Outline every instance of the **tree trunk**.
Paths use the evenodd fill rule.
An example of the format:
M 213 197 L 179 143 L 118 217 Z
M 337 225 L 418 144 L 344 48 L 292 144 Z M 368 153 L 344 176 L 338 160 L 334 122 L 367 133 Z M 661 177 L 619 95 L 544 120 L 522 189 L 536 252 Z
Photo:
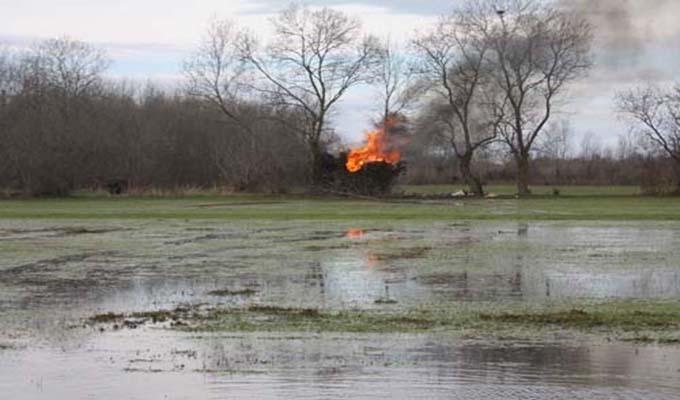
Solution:
M 528 154 L 520 154 L 516 156 L 517 170 L 517 188 L 519 196 L 531 194 L 528 183 L 529 179 L 529 158 Z
M 675 192 L 676 194 L 680 194 L 680 159 L 676 159 L 675 161 L 674 168 L 676 182 L 675 183 Z
M 311 161 L 311 170 L 312 186 L 319 187 L 323 185 L 324 176 L 323 165 L 323 155 L 321 150 L 321 146 L 315 142 L 310 143 Z
M 472 157 L 471 155 L 467 155 L 460 158 L 459 161 L 459 168 L 464 182 L 468 185 L 470 193 L 471 193 L 477 196 L 484 196 L 483 187 L 479 178 L 475 177 L 471 169 Z

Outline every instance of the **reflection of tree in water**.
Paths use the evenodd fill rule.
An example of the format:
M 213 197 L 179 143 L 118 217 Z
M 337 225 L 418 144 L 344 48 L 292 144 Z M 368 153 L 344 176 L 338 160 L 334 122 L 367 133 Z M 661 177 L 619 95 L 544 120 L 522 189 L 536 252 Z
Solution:
M 529 224 L 526 222 L 519 222 L 518 224 L 518 228 L 517 233 L 518 237 L 527 237 L 529 232 Z
M 286 374 L 290 366 L 296 375 L 303 371 L 312 372 L 314 380 L 320 382 L 345 376 L 349 379 L 367 365 L 397 365 L 401 367 L 416 366 L 424 371 L 435 381 L 444 382 L 450 381 L 517 384 L 538 383 L 545 385 L 554 384 L 579 387 L 586 385 L 593 388 L 612 385 L 619 387 L 630 385 L 633 379 L 652 381 L 666 376 L 656 368 L 666 364 L 664 352 L 657 349 L 644 349 L 639 352 L 633 346 L 616 344 L 595 345 L 547 344 L 504 345 L 492 344 L 457 344 L 435 335 L 423 335 L 405 341 L 390 335 L 359 341 L 339 340 L 335 336 L 291 337 L 284 340 L 263 340 L 256 335 L 202 341 L 204 347 L 200 352 L 205 369 L 214 371 L 238 369 L 266 369 L 275 364 L 277 373 Z M 400 368 L 389 372 L 397 375 Z
M 478 379 L 486 383 L 498 382 L 513 383 L 520 381 L 527 382 L 587 385 L 615 385 L 620 386 L 629 384 L 632 376 L 643 378 L 654 377 L 659 371 L 645 370 L 652 365 L 659 365 L 664 356 L 661 352 L 651 350 L 647 357 L 640 357 L 634 346 L 611 344 L 613 345 L 581 346 L 550 344 L 542 345 L 507 346 L 471 344 L 459 346 L 453 346 L 439 342 L 439 337 L 430 337 L 426 345 L 417 351 L 412 351 L 413 357 L 410 361 L 423 365 L 429 364 L 433 368 L 432 375 L 440 377 L 442 381 L 459 378 L 467 382 Z
M 426 286 L 447 300 L 466 301 L 476 301 L 499 300 L 511 298 L 519 298 L 523 296 L 522 283 L 523 255 L 517 255 L 517 260 L 511 265 L 500 265 L 504 268 L 508 268 L 508 271 L 493 271 L 477 270 L 475 266 L 479 264 L 480 255 L 476 247 L 466 245 L 458 248 L 456 262 L 466 267 L 463 271 L 433 273 L 421 275 L 416 278 L 419 284 Z
M 301 296 L 308 300 L 313 300 L 320 306 L 335 306 L 369 304 L 386 300 L 397 301 L 407 298 L 417 298 L 421 296 L 426 299 L 428 293 L 414 293 L 417 286 L 409 280 L 405 269 L 400 267 L 392 266 L 390 260 L 382 260 L 368 252 L 349 256 L 315 262 L 307 268 L 302 278 L 303 282 Z
M 457 349 L 460 362 L 466 367 L 462 370 L 473 371 L 488 371 L 488 375 L 492 375 L 499 380 L 507 379 L 511 381 L 515 380 L 517 376 L 544 381 L 541 377 L 555 376 L 564 377 L 568 376 L 574 379 L 583 380 L 596 379 L 590 378 L 593 374 L 593 367 L 590 360 L 589 349 L 585 347 L 574 347 L 554 345 L 538 346 L 495 347 L 480 345 L 469 345 Z

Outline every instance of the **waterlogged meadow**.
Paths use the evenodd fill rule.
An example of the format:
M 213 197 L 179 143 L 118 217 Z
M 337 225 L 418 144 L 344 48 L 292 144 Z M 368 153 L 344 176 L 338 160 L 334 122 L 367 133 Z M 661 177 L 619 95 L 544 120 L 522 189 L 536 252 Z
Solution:
M 151 399 L 234 398 L 474 398 L 665 399 L 680 396 L 680 224 L 672 217 L 680 213 L 674 199 L 649 199 L 646 209 L 636 203 L 647 199 L 625 198 L 617 210 L 601 208 L 599 221 L 587 199 L 571 199 L 576 206 L 559 208 L 553 199 L 522 201 L 506 199 L 495 202 L 388 203 L 292 199 L 94 200 L 5 202 L 0 213 L 0 396 L 13 399 L 127 398 Z M 614 218 L 622 212 L 647 218 Z M 422 209 L 426 217 L 413 217 Z M 668 219 L 653 217 L 666 212 Z

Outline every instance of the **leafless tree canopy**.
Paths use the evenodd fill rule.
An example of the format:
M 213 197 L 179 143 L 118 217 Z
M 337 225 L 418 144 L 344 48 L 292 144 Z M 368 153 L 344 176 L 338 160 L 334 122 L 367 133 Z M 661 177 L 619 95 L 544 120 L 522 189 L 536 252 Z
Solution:
M 617 101 L 618 109 L 632 121 L 635 132 L 643 136 L 659 150 L 663 152 L 669 158 L 674 161 L 676 173 L 677 190 L 680 190 L 680 84 L 669 90 L 663 90 L 652 87 L 639 88 L 625 92 L 619 94 Z
M 341 12 L 328 8 L 313 10 L 295 3 L 271 20 L 276 34 L 273 41 L 266 46 L 263 53 L 253 35 L 245 35 L 240 45 L 243 56 L 268 85 L 255 88 L 267 95 L 276 105 L 295 110 L 305 116 L 301 131 L 310 147 L 313 169 L 319 161 L 325 139 L 329 133 L 328 120 L 334 107 L 350 88 L 371 78 L 374 64 L 378 53 L 375 38 L 363 36 L 360 21 Z
M 14 59 L 15 55 L 10 52 L 9 49 L 0 44 L 0 94 L 3 96 L 7 96 L 16 91 L 17 87 L 17 75 L 19 71 L 17 69 L 17 64 Z M 2 98 L 6 101 L 6 97 Z
M 529 163 L 532 147 L 554 113 L 558 101 L 562 99 L 569 83 L 583 75 L 591 65 L 590 50 L 592 39 L 592 30 L 587 21 L 575 14 L 571 14 L 561 10 L 552 4 L 525 0 L 487 1 L 470 1 L 469 6 L 471 14 L 476 15 L 473 26 L 480 31 L 490 46 L 490 65 L 495 83 L 502 95 L 497 97 L 494 110 L 501 123 L 499 132 L 516 160 L 518 172 L 517 181 L 519 194 L 528 193 L 528 180 Z
M 245 68 L 245 64 L 238 51 L 237 44 L 240 35 L 234 23 L 230 21 L 213 19 L 210 22 L 203 39 L 194 55 L 183 63 L 183 71 L 187 81 L 186 90 L 189 95 L 203 99 L 217 107 L 229 118 L 236 122 L 243 122 L 232 107 L 239 102 L 239 94 L 242 89 L 242 78 Z
M 224 117 L 213 122 L 223 130 L 223 134 L 215 137 L 212 142 L 213 156 L 216 166 L 225 180 L 238 183 L 239 187 L 252 188 L 263 180 L 268 180 L 277 176 L 276 169 L 271 170 L 273 162 L 287 160 L 296 157 L 299 152 L 283 143 L 300 145 L 300 141 L 290 127 L 296 125 L 293 111 L 277 110 L 249 94 L 245 75 L 247 68 L 246 62 L 239 50 L 238 42 L 243 36 L 232 21 L 214 19 L 210 23 L 203 39 L 197 50 L 184 64 L 183 69 L 187 84 L 185 90 L 189 96 L 209 106 Z M 285 126 L 278 126 L 283 121 L 290 122 Z M 277 137 L 271 136 L 276 131 Z
M 472 161 L 476 152 L 496 139 L 498 122 L 489 107 L 494 91 L 489 63 L 490 44 L 481 31 L 475 28 L 477 15 L 472 8 L 460 8 L 450 15 L 442 17 L 431 31 L 417 38 L 413 45 L 420 55 L 422 72 L 430 82 L 431 92 L 436 96 L 430 106 L 434 108 L 432 117 L 441 127 L 439 131 L 451 145 L 459 161 L 459 168 L 472 193 L 483 195 L 482 183 L 472 170 Z
M 410 111 L 418 102 L 419 98 L 424 92 L 427 84 L 422 80 L 417 79 L 416 66 L 408 60 L 403 49 L 387 38 L 380 44 L 374 83 L 378 90 L 381 109 L 380 119 L 385 126 L 390 116 L 403 115 Z
M 103 52 L 95 47 L 86 43 L 65 38 L 50 39 L 40 43 L 33 47 L 32 52 L 28 57 L 29 61 L 26 66 L 31 77 L 36 79 L 35 84 L 41 85 L 45 88 L 57 91 L 67 97 L 76 97 L 91 93 L 99 89 L 102 82 L 102 73 L 107 70 L 111 62 Z

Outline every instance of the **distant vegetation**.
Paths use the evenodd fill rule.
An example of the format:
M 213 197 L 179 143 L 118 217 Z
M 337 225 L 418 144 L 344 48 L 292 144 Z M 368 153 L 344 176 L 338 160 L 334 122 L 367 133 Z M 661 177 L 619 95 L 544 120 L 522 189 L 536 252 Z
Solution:
M 358 84 L 376 87 L 376 126 L 391 120 L 401 121 L 386 132 L 401 151 L 408 168 L 400 179 L 402 184 L 462 184 L 472 194 L 483 194 L 489 182 L 514 182 L 516 193 L 529 194 L 529 185 L 640 185 L 644 193 L 660 194 L 680 190 L 680 104 L 677 89 L 662 91 L 651 87 L 620 94 L 616 102 L 622 114 L 631 118 L 632 133 L 621 137 L 616 148 L 603 147 L 595 135 L 586 137 L 577 150 L 569 123 L 555 118 L 557 103 L 568 99 L 566 89 L 590 68 L 592 31 L 586 20 L 549 2 L 517 1 L 500 10 L 492 0 L 468 1 L 407 43 L 397 44 L 366 35 L 358 19 L 331 8 L 313 9 L 293 4 L 271 20 L 274 36 L 264 44 L 229 20 L 212 20 L 202 41 L 182 66 L 184 81 L 173 91 L 104 78 L 111 61 L 102 50 L 69 37 L 42 41 L 27 49 L 0 48 L 0 194 L 33 195 L 66 195 L 78 190 L 104 190 L 114 194 L 142 190 L 163 192 L 188 187 L 204 190 L 282 193 L 294 188 L 322 186 L 327 155 L 344 149 L 331 124 L 338 103 Z

